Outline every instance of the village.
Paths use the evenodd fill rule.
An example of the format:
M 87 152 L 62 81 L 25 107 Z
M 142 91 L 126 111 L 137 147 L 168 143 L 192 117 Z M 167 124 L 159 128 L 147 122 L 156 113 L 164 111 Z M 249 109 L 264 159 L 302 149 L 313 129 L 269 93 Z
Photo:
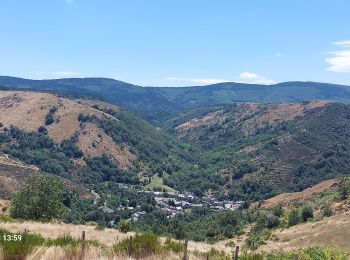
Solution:
M 137 192 L 142 193 L 155 195 L 154 196 L 157 208 L 161 209 L 165 213 L 168 218 L 174 218 L 177 214 L 183 213 L 187 210 L 194 208 L 205 207 L 209 207 L 211 210 L 216 211 L 235 210 L 239 208 L 245 201 L 231 201 L 227 200 L 221 201 L 213 197 L 209 196 L 205 196 L 201 198 L 197 197 L 191 192 L 167 192 L 157 191 L 141 190 L 137 190 Z M 136 221 L 143 215 L 147 213 L 143 211 L 132 213 L 131 220 Z
M 185 212 L 189 210 L 194 208 L 207 207 L 214 211 L 219 212 L 217 211 L 237 210 L 245 202 L 240 200 L 239 201 L 221 200 L 211 196 L 197 197 L 193 193 L 189 192 L 181 192 L 183 193 L 177 191 L 173 192 L 156 191 L 146 190 L 133 190 L 138 193 L 142 193 L 146 194 L 153 195 L 156 202 L 156 207 L 160 209 L 169 218 L 173 218 L 177 215 Z M 119 206 L 115 211 L 126 210 L 138 210 L 132 214 L 131 213 L 130 221 L 137 222 L 143 215 L 148 214 L 144 211 L 139 210 L 140 206 L 133 207 L 127 206 L 127 207 Z M 114 210 L 110 208 L 104 202 L 104 205 L 99 207 L 99 209 L 108 214 L 113 214 Z M 130 185 L 126 184 L 118 183 L 120 189 L 132 189 Z M 97 202 L 100 198 L 93 190 L 92 192 L 95 196 L 94 204 L 97 204 Z

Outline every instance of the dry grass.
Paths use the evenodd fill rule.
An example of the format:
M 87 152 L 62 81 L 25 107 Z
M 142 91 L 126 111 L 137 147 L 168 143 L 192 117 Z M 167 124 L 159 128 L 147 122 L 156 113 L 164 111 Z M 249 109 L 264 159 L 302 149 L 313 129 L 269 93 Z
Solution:
M 327 101 L 313 101 L 307 104 L 299 103 L 287 103 L 271 105 L 265 105 L 247 102 L 237 104 L 237 109 L 234 115 L 229 116 L 229 120 L 235 123 L 239 122 L 244 118 L 251 115 L 253 116 L 243 122 L 242 126 L 244 133 L 248 135 L 257 127 L 261 127 L 267 123 L 273 125 L 285 121 L 289 121 L 294 119 L 299 116 L 303 116 L 306 111 L 325 106 L 331 102 Z M 177 131 L 183 134 L 185 134 L 195 128 L 207 125 L 223 122 L 226 116 L 223 112 L 223 110 L 219 110 L 207 114 L 200 117 L 194 118 L 176 127 Z M 253 115 L 255 113 L 260 110 L 263 112 L 257 115 Z
M 80 239 L 83 231 L 86 231 L 86 240 L 97 240 L 102 244 L 107 246 L 111 246 L 116 243 L 135 234 L 136 233 L 130 232 L 126 233 L 122 233 L 115 229 L 107 228 L 100 230 L 96 229 L 96 226 L 82 225 L 78 225 L 58 223 L 44 223 L 29 221 L 24 221 L 22 222 L 0 222 L 0 229 L 8 230 L 13 233 L 19 232 L 23 232 L 26 230 L 32 233 L 39 234 L 45 238 L 55 238 L 67 235 L 71 236 L 75 238 Z M 188 248 L 191 252 L 197 251 L 203 253 L 210 251 L 211 248 L 229 253 L 233 249 L 225 245 L 229 242 L 227 241 L 222 241 L 215 244 L 211 245 L 201 242 L 189 241 Z M 161 241 L 164 242 L 166 238 L 161 238 Z
M 291 249 L 304 248 L 317 245 L 326 247 L 333 246 L 339 247 L 346 250 L 350 250 L 350 211 L 345 213 L 339 214 L 322 220 L 317 222 L 310 222 L 292 227 L 288 229 L 278 231 L 273 234 L 277 237 L 277 241 L 268 241 L 267 244 L 259 248 L 260 251 L 269 251 L 277 249 Z
M 100 128 L 95 124 L 90 122 L 86 122 L 83 126 L 79 134 L 78 146 L 82 151 L 85 155 L 92 157 L 97 157 L 106 154 L 110 154 L 122 169 L 129 169 L 133 165 L 133 161 L 137 158 L 135 155 L 131 153 L 126 145 L 122 148 L 117 145 L 110 136 L 109 136 Z
M 114 160 L 121 168 L 126 169 L 131 167 L 136 156 L 129 151 L 128 147 L 124 144 L 117 144 L 99 127 L 93 123 L 81 124 L 78 120 L 79 114 L 89 115 L 93 115 L 99 118 L 114 118 L 114 117 L 95 108 L 96 106 L 100 109 L 111 109 L 115 111 L 120 111 L 119 107 L 99 101 L 85 100 L 80 99 L 74 100 L 64 98 L 60 98 L 53 94 L 25 91 L 0 91 L 0 122 L 6 127 L 13 125 L 25 131 L 37 131 L 38 127 L 45 125 L 45 118 L 51 108 L 54 106 L 58 109 L 54 114 L 54 123 L 47 126 L 49 137 L 53 139 L 57 143 L 70 138 L 76 133 L 79 133 L 79 148 L 88 156 L 99 156 L 105 153 L 111 156 Z
M 320 183 L 316 185 L 306 189 L 300 192 L 284 193 L 271 198 L 264 201 L 262 205 L 263 208 L 271 208 L 276 206 L 279 204 L 286 206 L 293 204 L 295 202 L 300 202 L 308 200 L 313 197 L 329 189 L 336 187 L 339 181 L 338 181 L 334 179 L 330 179 L 332 180 L 327 180 Z

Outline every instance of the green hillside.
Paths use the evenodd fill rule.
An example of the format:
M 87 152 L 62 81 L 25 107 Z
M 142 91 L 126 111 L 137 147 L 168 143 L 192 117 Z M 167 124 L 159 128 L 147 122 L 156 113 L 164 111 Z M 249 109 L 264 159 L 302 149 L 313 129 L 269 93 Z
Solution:
M 179 174 L 170 176 L 168 181 L 177 188 L 192 189 L 198 191 L 198 187 L 205 189 L 210 188 L 219 191 L 217 195 L 222 197 L 239 198 L 246 198 L 257 200 L 266 198 L 282 192 L 302 190 L 323 180 L 333 178 L 337 176 L 349 174 L 350 170 L 349 164 L 350 158 L 349 146 L 350 142 L 350 106 L 339 103 L 315 103 L 269 105 L 255 104 L 238 104 L 228 107 L 216 108 L 216 112 L 202 113 L 198 110 L 191 112 L 185 113 L 167 122 L 167 128 L 175 132 L 179 139 L 190 143 L 197 147 L 201 152 L 197 154 L 198 169 L 188 176 Z M 224 181 L 218 190 L 215 183 L 206 183 L 207 175 Z M 191 115 L 195 116 L 189 121 Z
M 271 85 L 260 85 L 236 83 L 230 82 L 198 87 L 183 87 L 179 88 L 153 87 L 142 87 L 111 79 L 101 78 L 79 78 L 47 80 L 32 80 L 2 76 L 0 78 L 0 86 L 15 88 L 22 88 L 34 90 L 57 91 L 62 91 L 72 93 L 77 93 L 100 98 L 123 107 L 154 123 L 159 124 L 168 118 L 174 116 L 179 113 L 193 108 L 223 105 L 228 105 L 238 101 L 245 102 L 273 103 L 288 102 L 297 102 L 313 100 L 331 100 L 350 103 L 350 86 L 345 86 L 325 83 L 307 82 L 288 82 Z

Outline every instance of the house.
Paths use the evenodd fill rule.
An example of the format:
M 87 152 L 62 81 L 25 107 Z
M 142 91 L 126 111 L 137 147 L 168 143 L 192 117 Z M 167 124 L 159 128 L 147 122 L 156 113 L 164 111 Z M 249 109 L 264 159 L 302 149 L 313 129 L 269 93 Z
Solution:
M 109 214 L 115 213 L 114 212 L 114 210 L 106 206 L 106 202 L 105 201 L 104 205 L 99 207 L 99 209 L 101 209 L 104 213 Z

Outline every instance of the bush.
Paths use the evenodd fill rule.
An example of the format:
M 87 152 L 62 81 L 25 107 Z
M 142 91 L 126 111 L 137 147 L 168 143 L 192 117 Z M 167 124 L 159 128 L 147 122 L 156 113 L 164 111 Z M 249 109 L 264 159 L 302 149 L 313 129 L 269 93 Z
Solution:
M 52 125 L 50 124 L 54 123 L 54 119 L 52 114 L 50 113 L 46 115 L 45 120 L 45 125 Z
M 15 218 L 40 220 L 39 219 L 49 220 L 55 218 L 59 218 L 63 212 L 64 207 L 63 202 L 65 195 L 65 187 L 62 181 L 53 176 L 34 174 L 29 176 L 25 183 L 19 191 L 15 193 L 12 199 L 12 203 L 11 216 Z
M 184 251 L 184 244 L 180 242 L 174 241 L 168 238 L 167 238 L 163 246 L 163 248 L 165 252 L 169 252 L 170 251 L 178 254 L 179 253 Z
M 118 227 L 119 229 L 122 233 L 126 233 L 131 230 L 131 222 L 127 220 L 122 220 L 118 223 Z
M 160 241 L 158 237 L 152 234 L 137 234 L 133 237 L 131 251 L 132 251 L 132 255 L 136 258 L 147 257 L 152 255 L 156 255 L 161 253 L 162 247 Z M 129 248 L 129 239 L 127 238 L 118 243 L 113 246 L 113 250 L 117 253 L 127 253 Z
M 323 207 L 322 212 L 322 216 L 327 217 L 329 217 L 333 215 L 333 212 L 331 206 L 328 204 L 327 204 Z
M 313 218 L 314 214 L 313 209 L 311 206 L 304 206 L 301 211 L 301 215 L 302 219 L 304 222 L 311 218 Z
M 38 129 L 38 133 L 40 133 L 46 135 L 48 132 L 46 127 L 44 126 L 40 126 Z
M 49 113 L 53 114 L 57 111 L 57 107 L 55 106 L 53 106 L 49 111 Z
M 273 209 L 273 214 L 278 217 L 281 217 L 283 215 L 284 211 L 283 207 L 281 203 L 280 203 L 274 208 Z
M 289 214 L 288 217 L 288 224 L 289 226 L 293 226 L 298 224 L 302 221 L 300 213 L 298 209 L 292 209 Z
M 343 200 L 344 200 L 349 197 L 350 191 L 350 180 L 345 178 L 343 179 L 342 179 L 339 185 L 339 190 L 338 188 L 340 198 Z

